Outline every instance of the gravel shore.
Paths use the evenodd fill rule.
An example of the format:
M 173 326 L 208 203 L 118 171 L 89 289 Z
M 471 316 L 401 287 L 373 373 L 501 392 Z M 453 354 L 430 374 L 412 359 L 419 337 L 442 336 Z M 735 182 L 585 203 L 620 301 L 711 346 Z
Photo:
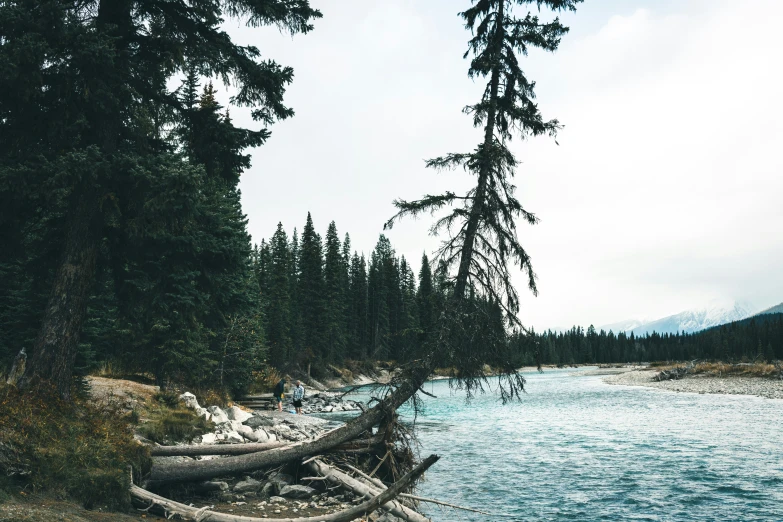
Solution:
M 703 375 L 693 375 L 680 380 L 673 380 L 658 382 L 652 380 L 657 372 L 653 370 L 634 370 L 606 377 L 602 380 L 609 384 L 639 386 L 643 386 L 678 392 L 725 394 L 757 396 L 774 399 L 783 399 L 783 381 L 748 377 L 718 377 Z

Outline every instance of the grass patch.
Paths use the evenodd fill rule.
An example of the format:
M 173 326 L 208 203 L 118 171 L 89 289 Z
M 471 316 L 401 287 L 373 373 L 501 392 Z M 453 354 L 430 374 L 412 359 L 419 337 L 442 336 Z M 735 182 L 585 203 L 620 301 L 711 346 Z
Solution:
M 11 491 L 24 490 L 51 493 L 58 497 L 75 499 L 88 508 L 126 509 L 130 506 L 129 487 L 130 483 L 129 466 L 137 473 L 147 473 L 151 463 L 147 449 L 134 440 L 127 413 L 108 405 L 96 406 L 81 399 L 68 403 L 61 401 L 53 391 L 40 389 L 35 392 L 21 393 L 15 387 L 2 385 L 0 389 L 0 449 L 0 490 Z
M 214 424 L 195 414 L 195 412 L 175 402 L 174 407 L 170 406 L 171 402 L 164 396 L 159 402 L 159 407 L 153 407 L 148 409 L 148 417 L 141 422 L 137 429 L 140 435 L 154 442 L 165 445 L 170 445 L 180 442 L 192 442 L 196 437 L 212 431 Z
M 772 364 L 758 362 L 754 363 L 739 363 L 731 364 L 719 362 L 703 362 L 696 365 L 692 372 L 694 374 L 702 374 L 712 376 L 735 376 L 750 377 L 773 378 L 777 379 L 780 371 Z

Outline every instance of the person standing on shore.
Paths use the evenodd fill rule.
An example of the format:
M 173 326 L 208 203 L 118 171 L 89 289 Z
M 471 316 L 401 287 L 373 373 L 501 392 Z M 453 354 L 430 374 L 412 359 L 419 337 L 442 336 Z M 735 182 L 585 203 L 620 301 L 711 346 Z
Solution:
M 293 392 L 293 404 L 295 408 L 297 414 L 302 415 L 302 401 L 305 394 L 305 390 L 300 380 L 297 380 Z
M 282 412 L 282 402 L 286 381 L 282 377 L 275 387 L 273 391 L 273 396 L 277 403 L 277 408 L 279 412 Z

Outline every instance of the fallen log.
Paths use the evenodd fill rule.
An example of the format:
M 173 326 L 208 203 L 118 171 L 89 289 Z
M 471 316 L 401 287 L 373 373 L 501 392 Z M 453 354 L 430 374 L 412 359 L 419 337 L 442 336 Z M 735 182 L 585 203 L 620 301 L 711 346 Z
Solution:
M 377 496 L 382 490 L 373 488 L 366 484 L 318 460 L 314 460 L 306 465 L 308 470 L 318 475 L 324 476 L 330 484 L 346 488 L 358 496 L 366 498 L 372 498 Z M 396 501 L 390 501 L 381 507 L 393 515 L 406 521 L 415 522 L 429 522 L 429 519 Z
M 356 438 L 378 424 L 386 417 L 411 398 L 431 374 L 432 363 L 423 365 L 412 370 L 410 377 L 404 380 L 396 390 L 389 394 L 374 407 L 340 427 L 312 441 L 295 443 L 290 445 L 265 451 L 216 459 L 181 462 L 165 462 L 158 460 L 154 461 L 146 483 L 150 487 L 171 482 L 205 480 L 218 476 L 236 475 L 274 466 L 327 452 L 336 446 Z
M 278 522 L 349 522 L 369 514 L 386 504 L 408 487 L 440 458 L 436 455 L 431 455 L 388 489 L 360 504 L 343 511 L 327 515 L 280 519 L 274 519 Z M 130 493 L 132 497 L 150 505 L 143 511 L 148 511 L 154 507 L 163 508 L 167 519 L 177 515 L 187 520 L 192 520 L 198 522 L 258 522 L 270 520 L 266 518 L 249 517 L 216 512 L 202 508 L 198 509 L 160 496 L 132 484 Z
M 186 445 L 178 446 L 155 446 L 150 448 L 150 454 L 154 457 L 187 456 L 220 455 L 241 455 L 265 451 L 290 445 L 291 443 L 276 441 L 275 442 L 259 443 L 223 444 Z M 367 439 L 360 439 L 341 444 L 332 448 L 329 452 L 361 453 L 370 451 L 384 442 L 382 437 L 374 437 Z
M 175 446 L 157 446 L 150 448 L 150 455 L 154 457 L 183 456 L 220 455 L 240 455 L 244 454 L 264 451 L 287 445 L 287 443 L 276 441 L 277 442 L 259 443 L 235 444 L 211 444 L 197 445 Z

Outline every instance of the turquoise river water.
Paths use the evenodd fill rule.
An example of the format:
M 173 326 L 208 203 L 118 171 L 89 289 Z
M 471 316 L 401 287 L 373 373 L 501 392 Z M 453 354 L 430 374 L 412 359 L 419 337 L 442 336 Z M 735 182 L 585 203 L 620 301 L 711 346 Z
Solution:
M 526 375 L 528 392 L 519 403 L 502 405 L 495 394 L 480 395 L 467 405 L 463 393 L 452 393 L 444 380 L 428 383 L 425 389 L 439 398 L 424 397 L 424 407 L 416 419 L 422 455 L 437 454 L 443 458 L 428 472 L 418 491 L 420 495 L 491 512 L 486 515 L 424 505 L 425 512 L 437 522 L 506 520 L 511 521 L 610 521 L 635 520 L 664 521 L 783 521 L 783 401 L 743 396 L 705 395 L 667 392 L 650 388 L 608 385 L 597 376 L 580 375 L 576 370 L 553 370 Z M 403 414 L 412 422 L 410 410 Z

